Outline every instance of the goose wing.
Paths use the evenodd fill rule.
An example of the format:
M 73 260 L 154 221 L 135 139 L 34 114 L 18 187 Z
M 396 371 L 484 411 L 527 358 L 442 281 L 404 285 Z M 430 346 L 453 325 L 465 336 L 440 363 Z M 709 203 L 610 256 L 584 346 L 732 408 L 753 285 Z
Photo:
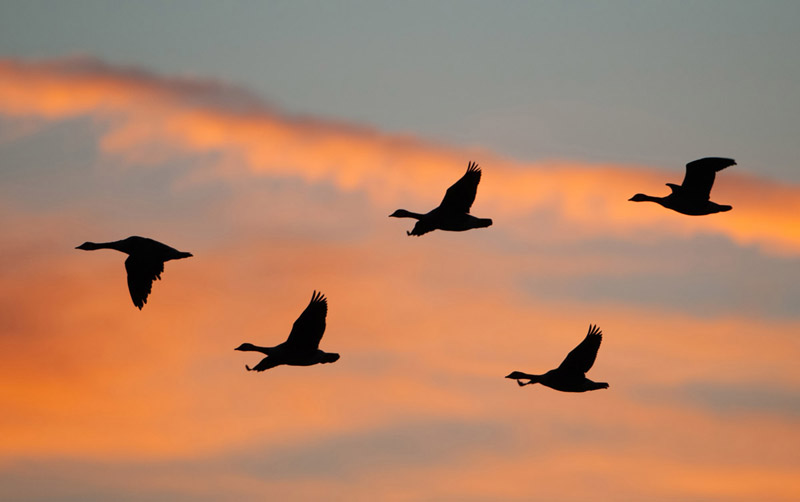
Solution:
M 327 300 L 323 294 L 314 291 L 309 304 L 294 323 L 286 343 L 294 348 L 304 350 L 317 350 L 326 327 L 327 304 Z
M 466 173 L 458 181 L 448 188 L 442 201 L 440 207 L 449 211 L 463 213 L 468 213 L 475 199 L 478 185 L 481 178 L 481 170 L 476 163 L 470 161 Z
M 708 157 L 690 162 L 686 166 L 686 171 L 684 179 L 681 185 L 684 191 L 701 200 L 709 200 L 712 187 L 715 180 L 715 173 L 737 163 L 733 159 L 714 157 Z
M 558 369 L 573 372 L 579 372 L 582 374 L 586 373 L 594 364 L 602 339 L 602 332 L 596 325 L 590 325 L 588 332 L 584 340 L 569 353 L 561 364 Z
M 141 310 L 147 300 L 148 296 L 151 292 L 152 284 L 156 279 L 160 279 L 160 275 L 164 270 L 164 262 L 156 259 L 150 259 L 136 255 L 131 255 L 125 260 L 125 265 L 127 273 L 127 281 L 130 294 L 135 306 Z

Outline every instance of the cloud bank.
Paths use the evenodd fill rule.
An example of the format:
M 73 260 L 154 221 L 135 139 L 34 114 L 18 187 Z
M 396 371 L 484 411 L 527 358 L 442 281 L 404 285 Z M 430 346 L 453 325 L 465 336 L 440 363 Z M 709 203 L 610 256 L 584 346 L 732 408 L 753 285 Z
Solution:
M 263 500 L 265 494 L 280 500 L 584 500 L 601 495 L 610 500 L 798 500 L 796 447 L 797 315 L 764 316 L 730 306 L 705 317 L 702 310 L 736 297 L 754 304 L 788 292 L 796 259 L 731 249 L 731 241 L 797 255 L 797 188 L 726 172 L 719 178 L 714 198 L 736 209 L 712 218 L 691 218 L 626 200 L 635 191 L 659 193 L 665 181 L 681 181 L 682 170 L 659 171 L 640 166 L 586 165 L 568 161 L 529 164 L 474 150 L 446 147 L 329 121 L 291 117 L 230 84 L 164 77 L 87 59 L 40 62 L 7 61 L 0 64 L 0 114 L 53 124 L 77 118 L 94 124 L 110 165 L 165 167 L 199 154 L 213 158 L 211 175 L 231 190 L 214 192 L 188 178 L 180 194 L 145 191 L 132 178 L 159 178 L 153 170 L 104 173 L 115 182 L 107 194 L 90 170 L 68 172 L 90 187 L 64 194 L 55 208 L 0 202 L 4 237 L 0 246 L 0 486 L 0 499 Z M 232 350 L 243 341 L 264 344 L 282 341 L 314 288 L 329 297 L 328 328 L 321 347 L 343 354 L 337 364 L 306 368 L 279 368 L 257 376 L 243 370 L 253 356 Z M 413 210 L 435 205 L 472 158 L 486 169 L 474 211 L 496 220 L 492 231 L 408 238 L 387 213 L 401 205 Z M 90 253 L 73 250 L 81 241 L 120 238 L 130 224 L 196 255 L 189 261 L 168 264 L 144 311 L 136 310 L 127 295 L 122 255 L 113 251 Z M 612 383 L 609 391 L 574 396 L 539 387 L 520 388 L 502 377 L 512 370 L 543 371 L 557 365 L 584 335 L 589 321 L 599 324 L 606 335 L 591 376 Z M 764 287 L 728 297 L 719 290 L 740 288 L 751 276 L 737 271 L 769 261 L 770 273 L 752 269 Z M 697 309 L 676 309 L 670 297 L 684 295 Z M 34 173 L 19 186 L 40 185 L 43 173 Z M 636 302 L 651 289 L 660 290 L 651 302 Z M 795 311 L 790 297 L 782 313 Z
M 659 207 L 646 207 L 626 201 L 633 193 L 667 194 L 664 182 L 681 182 L 684 169 L 656 170 L 643 166 L 593 165 L 567 161 L 528 163 L 513 161 L 485 151 L 440 146 L 414 138 L 384 134 L 369 128 L 281 113 L 239 87 L 213 81 L 161 77 L 142 70 L 113 66 L 93 59 L 83 58 L 35 62 L 8 60 L 0 62 L 0 113 L 17 117 L 35 117 L 53 121 L 85 116 L 97 119 L 103 132 L 100 149 L 135 164 L 159 163 L 179 154 L 220 154 L 220 175 L 239 176 L 244 172 L 283 177 L 296 177 L 309 182 L 330 182 L 343 191 L 363 191 L 379 205 L 417 204 L 434 206 L 447 186 L 460 176 L 468 160 L 478 160 L 486 170 L 473 213 L 493 217 L 519 218 L 536 211 L 550 211 L 561 221 L 598 234 L 629 235 L 656 227 L 679 236 L 712 233 L 724 235 L 742 245 L 759 245 L 768 250 L 797 255 L 800 250 L 800 188 L 743 174 L 748 166 L 732 167 L 718 177 L 712 199 L 735 206 L 731 213 L 698 219 L 670 213 Z M 708 152 L 720 156 L 726 152 Z

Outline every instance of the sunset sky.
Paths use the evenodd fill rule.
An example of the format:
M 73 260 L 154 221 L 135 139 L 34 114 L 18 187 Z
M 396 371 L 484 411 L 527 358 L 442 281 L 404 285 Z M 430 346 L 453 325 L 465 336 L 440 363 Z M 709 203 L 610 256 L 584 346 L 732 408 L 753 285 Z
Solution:
M 800 204 L 800 3 L 791 1 L 611 2 L 421 2 L 0 1 L 0 460 L 0 501 L 628 501 L 800 501 Z M 314 291 L 326 293 L 330 310 L 321 349 L 342 354 L 336 363 L 247 373 L 260 355 L 233 351 L 242 341 L 267 346 L 281 343 Z M 434 207 L 473 160 L 484 170 L 472 214 L 495 220 L 491 228 L 408 237 L 414 221 L 387 218 L 398 207 L 423 213 Z M 195 256 L 167 263 L 143 311 L 135 308 L 128 294 L 121 252 L 74 250 L 83 241 L 113 241 L 132 235 L 151 237 Z M 628 202 L 632 194 L 668 195 L 667 182 L 681 183 L 686 162 L 706 156 L 733 157 L 738 163 L 719 174 L 710 197 L 733 211 L 701 217 L 684 216 L 651 203 Z M 610 389 L 571 395 L 538 385 L 521 388 L 503 376 L 514 370 L 540 374 L 556 366 L 585 335 L 590 322 L 604 330 L 603 344 L 589 378 L 610 383 Z

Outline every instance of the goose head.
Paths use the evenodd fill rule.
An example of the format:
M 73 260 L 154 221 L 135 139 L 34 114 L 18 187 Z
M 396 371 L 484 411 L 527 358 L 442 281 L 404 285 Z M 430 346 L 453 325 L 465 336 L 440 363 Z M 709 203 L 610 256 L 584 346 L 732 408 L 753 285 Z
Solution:
M 657 198 L 644 194 L 638 193 L 632 197 L 627 200 L 632 201 L 638 202 L 645 201 L 653 201 Z
M 242 351 L 258 351 L 258 350 L 253 344 L 249 343 L 243 343 L 238 347 L 233 350 Z

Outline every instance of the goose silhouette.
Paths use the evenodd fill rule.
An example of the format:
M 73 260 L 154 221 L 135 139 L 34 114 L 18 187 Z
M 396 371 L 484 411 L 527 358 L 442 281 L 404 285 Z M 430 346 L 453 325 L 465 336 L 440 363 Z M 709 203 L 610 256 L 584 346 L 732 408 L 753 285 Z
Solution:
M 705 215 L 728 211 L 733 207 L 729 205 L 721 205 L 710 201 L 710 193 L 715 179 L 716 173 L 736 163 L 732 158 L 707 157 L 687 163 L 685 176 L 681 185 L 670 183 L 665 184 L 673 191 L 665 197 L 656 197 L 638 193 L 628 200 L 637 202 L 646 201 L 655 202 L 667 208 L 686 215 Z
M 458 181 L 448 188 L 442 201 L 438 207 L 425 214 L 416 213 L 402 209 L 397 210 L 389 216 L 399 218 L 413 218 L 418 220 L 413 229 L 407 235 L 420 236 L 437 229 L 451 231 L 463 231 L 471 229 L 492 226 L 492 220 L 487 218 L 478 218 L 469 214 L 470 209 L 475 199 L 478 185 L 481 177 L 481 170 L 476 163 L 470 161 L 466 172 Z
M 505 378 L 516 379 L 520 386 L 538 383 L 556 390 L 567 392 L 582 392 L 608 388 L 610 384 L 603 382 L 595 382 L 586 378 L 585 374 L 593 366 L 602 338 L 602 331 L 596 326 L 590 325 L 588 332 L 584 340 L 569 353 L 558 368 L 549 371 L 542 375 L 529 374 L 515 370 Z M 529 380 L 524 383 L 520 380 Z
M 141 310 L 146 302 L 151 290 L 153 282 L 160 277 L 164 270 L 164 262 L 172 260 L 193 257 L 191 253 L 179 251 L 153 239 L 136 236 L 132 236 L 122 240 L 103 243 L 86 242 L 75 248 L 83 250 L 112 249 L 125 253 L 129 255 L 125 262 L 129 292 L 134 305 Z
M 329 353 L 322 351 L 318 347 L 326 327 L 327 300 L 323 294 L 314 291 L 309 304 L 294 323 L 291 331 L 286 341 L 274 347 L 262 347 L 247 343 L 242 344 L 234 350 L 243 351 L 255 351 L 268 355 L 252 368 L 246 365 L 246 370 L 261 372 L 279 365 L 306 366 L 323 363 L 333 363 L 339 359 L 340 355 L 336 353 Z

